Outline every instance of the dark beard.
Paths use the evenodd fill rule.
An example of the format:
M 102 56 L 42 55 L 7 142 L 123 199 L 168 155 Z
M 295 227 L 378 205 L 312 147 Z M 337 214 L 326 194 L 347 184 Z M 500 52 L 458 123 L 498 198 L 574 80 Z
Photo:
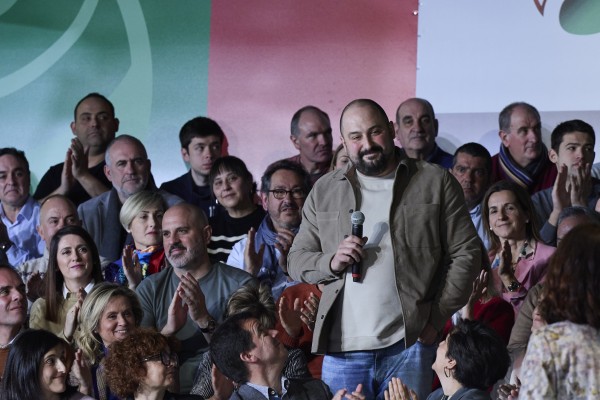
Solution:
M 361 173 L 368 176 L 376 176 L 380 174 L 385 171 L 388 166 L 389 157 L 384 154 L 383 149 L 379 146 L 376 145 L 371 147 L 368 151 L 361 151 L 358 156 L 358 160 L 352 160 L 355 165 L 356 169 Z M 366 162 L 363 157 L 368 154 L 372 154 L 373 153 L 377 153 L 382 154 L 380 158 L 373 161 Z

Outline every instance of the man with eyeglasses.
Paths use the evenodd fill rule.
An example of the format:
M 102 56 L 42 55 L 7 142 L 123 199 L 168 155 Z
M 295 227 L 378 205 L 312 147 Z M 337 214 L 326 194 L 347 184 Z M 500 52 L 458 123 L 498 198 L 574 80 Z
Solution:
M 243 269 L 263 282 L 271 284 L 274 299 L 277 300 L 285 288 L 297 283 L 289 277 L 287 269 L 287 255 L 300 225 L 302 208 L 310 187 L 310 176 L 302 166 L 288 160 L 282 160 L 270 165 L 266 170 L 261 179 L 261 198 L 263 207 L 267 213 L 257 231 L 250 229 L 248 236 L 235 244 L 227 260 L 227 264 Z

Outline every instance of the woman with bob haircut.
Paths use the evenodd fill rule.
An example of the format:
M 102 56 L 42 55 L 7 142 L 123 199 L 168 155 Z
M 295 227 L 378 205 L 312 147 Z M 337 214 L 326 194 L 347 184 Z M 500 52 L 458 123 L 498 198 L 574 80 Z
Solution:
M 510 359 L 507 348 L 503 341 L 495 331 L 480 321 L 463 320 L 455 326 L 446 339 L 439 344 L 435 360 L 432 368 L 441 382 L 441 387 L 428 396 L 426 400 L 442 400 L 446 399 L 459 400 L 487 400 L 491 398 L 486 389 L 504 377 L 510 364 Z M 415 392 L 405 387 L 399 379 L 393 378 L 384 394 L 385 400 L 396 400 L 405 399 L 418 400 Z
M 67 380 L 73 361 L 72 350 L 68 344 L 51 332 L 44 330 L 26 330 L 19 334 L 13 341 L 0 387 L 0 400 L 16 400 L 29 399 L 52 400 L 93 400 L 93 398 L 78 392 L 76 388 L 69 386 Z M 82 368 L 85 368 L 79 356 L 73 365 L 73 376 L 82 383 Z M 81 390 L 86 390 L 83 386 L 79 386 Z
M 168 207 L 163 198 L 158 192 L 142 191 L 131 196 L 124 202 L 119 215 L 120 222 L 125 230 L 132 236 L 134 244 L 124 246 L 122 257 L 106 267 L 105 274 L 106 281 L 125 285 L 134 290 L 145 277 L 161 271 L 166 267 L 166 263 L 161 232 L 163 215 Z
M 102 360 L 106 357 L 110 345 L 129 336 L 140 326 L 143 312 L 136 293 L 126 287 L 106 282 L 96 285 L 83 302 L 79 317 L 79 328 L 75 336 L 76 346 L 80 349 L 90 365 L 92 370 L 92 393 L 96 399 L 115 399 L 106 383 L 103 364 Z
M 96 245 L 87 231 L 79 226 L 66 226 L 56 232 L 50 243 L 48 267 L 45 279 L 45 295 L 34 302 L 31 309 L 30 322 L 30 327 L 36 329 L 45 329 L 71 342 L 77 323 L 77 316 L 86 294 L 90 292 L 94 285 L 103 281 L 99 255 Z
M 208 248 L 209 255 L 213 261 L 227 262 L 226 261 L 235 243 L 244 238 L 251 228 L 258 229 L 265 216 L 265 210 L 257 205 L 255 200 L 256 192 L 256 185 L 250 172 L 242 160 L 233 156 L 226 156 L 217 159 L 213 164 L 208 177 L 211 190 L 218 203 L 223 206 L 224 210 L 211 217 L 209 223 L 212 228 L 212 236 Z
M 150 329 L 139 329 L 124 339 L 111 345 L 110 352 L 106 359 L 105 364 L 107 381 L 113 392 L 123 399 L 132 399 L 136 400 L 147 399 L 202 399 L 202 396 L 190 395 L 178 395 L 170 392 L 166 389 L 176 385 L 178 380 L 178 357 L 168 339 L 159 333 Z
M 598 398 L 600 389 L 600 226 L 587 224 L 576 227 L 562 239 L 554 256 L 551 261 L 538 307 L 540 315 L 548 324 L 532 333 L 522 365 L 520 398 L 567 399 L 585 399 Z
M 490 244 L 489 256 L 492 263 L 492 278 L 497 292 L 501 294 L 502 298 L 512 305 L 516 316 L 530 288 L 544 279 L 549 260 L 556 248 L 544 244 L 539 237 L 536 221 L 536 215 L 529 195 L 525 189 L 515 183 L 507 181 L 499 181 L 491 186 L 487 191 L 482 201 L 482 216 L 484 229 L 488 235 Z

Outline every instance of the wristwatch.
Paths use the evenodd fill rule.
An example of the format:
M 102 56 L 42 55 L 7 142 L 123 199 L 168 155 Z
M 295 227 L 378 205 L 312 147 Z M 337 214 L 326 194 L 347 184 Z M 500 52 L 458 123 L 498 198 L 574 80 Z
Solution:
M 514 292 L 520 289 L 521 285 L 518 281 L 514 280 L 508 285 L 507 290 L 510 292 Z
M 207 333 L 212 334 L 216 328 L 217 324 L 215 320 L 211 317 L 210 316 L 207 322 L 207 326 L 204 328 L 200 328 L 200 331 L 203 333 Z

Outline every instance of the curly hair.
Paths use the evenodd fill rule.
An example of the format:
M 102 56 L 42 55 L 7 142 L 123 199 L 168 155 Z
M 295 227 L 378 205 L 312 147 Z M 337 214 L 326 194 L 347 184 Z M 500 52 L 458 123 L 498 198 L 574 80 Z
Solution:
M 108 386 L 110 387 L 111 391 L 121 398 L 133 397 L 141 382 L 147 373 L 146 365 L 142 360 L 143 358 L 162 351 L 174 349 L 171 340 L 152 329 L 147 329 L 141 328 L 124 339 L 114 343 L 109 347 L 110 351 L 104 362 L 105 372 Z
M 593 224 L 585 224 L 576 227 L 567 234 L 561 241 L 550 262 L 544 284 L 543 298 L 538 306 L 540 314 L 549 324 L 562 321 L 568 321 L 578 324 L 586 324 L 600 330 L 600 271 L 600 226 Z
M 77 330 L 75 336 L 77 347 L 81 349 L 88 360 L 92 365 L 97 364 L 103 355 L 103 345 L 102 340 L 96 332 L 102 316 L 106 307 L 111 300 L 120 296 L 125 297 L 129 302 L 134 318 L 136 328 L 140 325 L 143 313 L 138 297 L 133 291 L 126 287 L 111 283 L 103 282 L 95 285 L 91 292 L 87 295 L 83 303 L 78 317 L 80 329 Z

